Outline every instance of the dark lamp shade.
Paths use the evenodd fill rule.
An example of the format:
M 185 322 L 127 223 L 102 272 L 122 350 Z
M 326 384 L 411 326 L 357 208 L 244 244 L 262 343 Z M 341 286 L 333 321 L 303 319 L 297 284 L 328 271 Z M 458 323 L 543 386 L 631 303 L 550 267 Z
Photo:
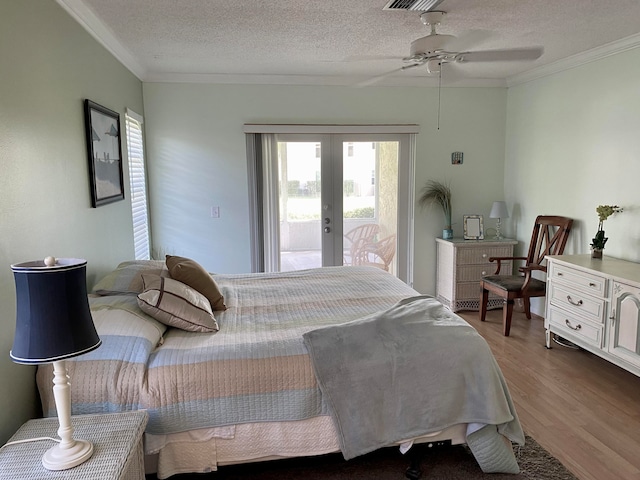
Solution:
M 13 346 L 9 355 L 14 362 L 24 364 L 40 364 L 54 362 L 86 353 L 99 347 L 101 342 L 95 329 L 89 307 L 86 286 L 86 260 L 69 258 L 58 259 L 56 265 L 46 266 L 43 260 L 12 265 L 16 287 L 17 304 L 16 327 Z

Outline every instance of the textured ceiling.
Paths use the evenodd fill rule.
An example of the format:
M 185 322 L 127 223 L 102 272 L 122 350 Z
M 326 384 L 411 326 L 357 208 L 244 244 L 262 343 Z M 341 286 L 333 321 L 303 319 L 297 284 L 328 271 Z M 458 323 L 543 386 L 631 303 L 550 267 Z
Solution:
M 429 29 L 420 22 L 419 12 L 384 11 L 386 0 L 57 0 L 143 80 L 182 79 L 189 77 L 216 80 L 226 77 L 240 81 L 305 83 L 351 84 L 401 67 L 412 41 L 427 34 Z M 640 42 L 640 0 L 445 0 L 437 9 L 448 12 L 437 32 L 455 35 L 462 50 L 480 50 L 540 46 L 544 47 L 544 55 L 536 61 L 456 65 L 456 73 L 467 78 L 498 82 L 622 39 L 635 48 Z M 408 79 L 426 79 L 426 69 L 421 67 L 397 73 L 384 79 L 383 84 L 400 84 Z

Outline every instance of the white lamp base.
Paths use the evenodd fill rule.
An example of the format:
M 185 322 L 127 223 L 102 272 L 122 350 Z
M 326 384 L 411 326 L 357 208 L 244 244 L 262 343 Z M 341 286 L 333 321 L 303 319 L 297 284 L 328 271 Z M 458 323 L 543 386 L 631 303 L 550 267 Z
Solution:
M 48 450 L 42 457 L 42 464 L 46 469 L 56 471 L 69 469 L 81 464 L 90 458 L 93 453 L 93 446 L 89 441 L 75 439 L 75 443 L 72 447 L 64 449 L 58 444 Z
M 93 445 L 89 442 L 85 440 L 78 440 L 73 438 L 73 428 L 71 420 L 71 409 L 70 384 L 64 359 L 53 362 L 54 376 L 53 382 L 54 384 L 53 391 L 60 427 L 57 434 L 61 437 L 61 442 L 48 450 L 43 456 L 42 461 L 43 466 L 49 470 L 63 470 L 72 468 L 86 461 L 92 456 L 93 450 Z

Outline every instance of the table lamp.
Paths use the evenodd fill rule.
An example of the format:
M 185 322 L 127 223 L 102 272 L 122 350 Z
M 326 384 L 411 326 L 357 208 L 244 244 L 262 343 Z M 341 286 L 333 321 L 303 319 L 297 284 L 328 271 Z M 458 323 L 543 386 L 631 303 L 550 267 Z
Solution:
M 57 432 L 62 441 L 43 454 L 42 465 L 49 470 L 65 470 L 79 465 L 91 457 L 94 447 L 89 441 L 73 439 L 73 427 L 71 421 L 71 408 L 70 385 L 64 360 L 96 349 L 101 343 L 94 326 L 88 303 L 86 284 L 86 260 L 70 258 L 58 259 L 48 257 L 44 260 L 35 261 L 11 265 L 15 280 L 17 301 L 16 328 L 13 346 L 10 352 L 11 360 L 21 364 L 40 364 L 53 363 L 54 374 L 53 391 L 60 428 Z
M 509 214 L 507 208 L 506 202 L 502 201 L 495 201 L 492 206 L 492 208 L 489 217 L 497 219 L 496 230 L 496 239 L 499 240 L 503 239 L 501 232 L 501 218 L 509 218 Z

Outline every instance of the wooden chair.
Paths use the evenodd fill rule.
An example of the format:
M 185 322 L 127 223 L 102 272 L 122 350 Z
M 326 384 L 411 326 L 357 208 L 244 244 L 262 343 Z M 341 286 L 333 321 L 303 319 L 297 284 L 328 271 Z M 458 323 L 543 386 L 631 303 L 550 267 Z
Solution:
M 350 263 L 343 256 L 343 264 L 345 265 L 354 264 L 354 259 L 360 249 L 366 244 L 375 242 L 375 238 L 380 230 L 379 224 L 363 224 L 351 230 L 344 235 L 345 239 L 349 240 L 350 244 L 349 250 L 350 254 Z
M 391 263 L 395 255 L 396 249 L 396 235 L 392 234 L 384 238 L 377 242 L 369 243 L 360 243 L 353 257 L 353 265 L 368 265 L 378 267 L 388 271 Z
M 490 292 L 502 298 L 504 302 L 503 307 L 503 330 L 504 336 L 509 336 L 514 302 L 515 298 L 522 298 L 523 300 L 526 317 L 531 320 L 530 303 L 529 298 L 545 296 L 546 292 L 546 283 L 531 276 L 533 271 L 541 271 L 546 273 L 547 269 L 543 264 L 546 255 L 559 255 L 563 253 L 573 221 L 569 218 L 558 216 L 538 216 L 535 222 L 527 257 L 493 257 L 488 260 L 492 262 L 497 262 L 497 267 L 494 275 L 482 277 L 480 283 L 482 291 L 480 302 L 480 320 L 485 321 L 488 299 Z M 518 260 L 525 261 L 525 265 L 518 270 L 524 275 L 499 275 L 501 267 L 501 261 Z

